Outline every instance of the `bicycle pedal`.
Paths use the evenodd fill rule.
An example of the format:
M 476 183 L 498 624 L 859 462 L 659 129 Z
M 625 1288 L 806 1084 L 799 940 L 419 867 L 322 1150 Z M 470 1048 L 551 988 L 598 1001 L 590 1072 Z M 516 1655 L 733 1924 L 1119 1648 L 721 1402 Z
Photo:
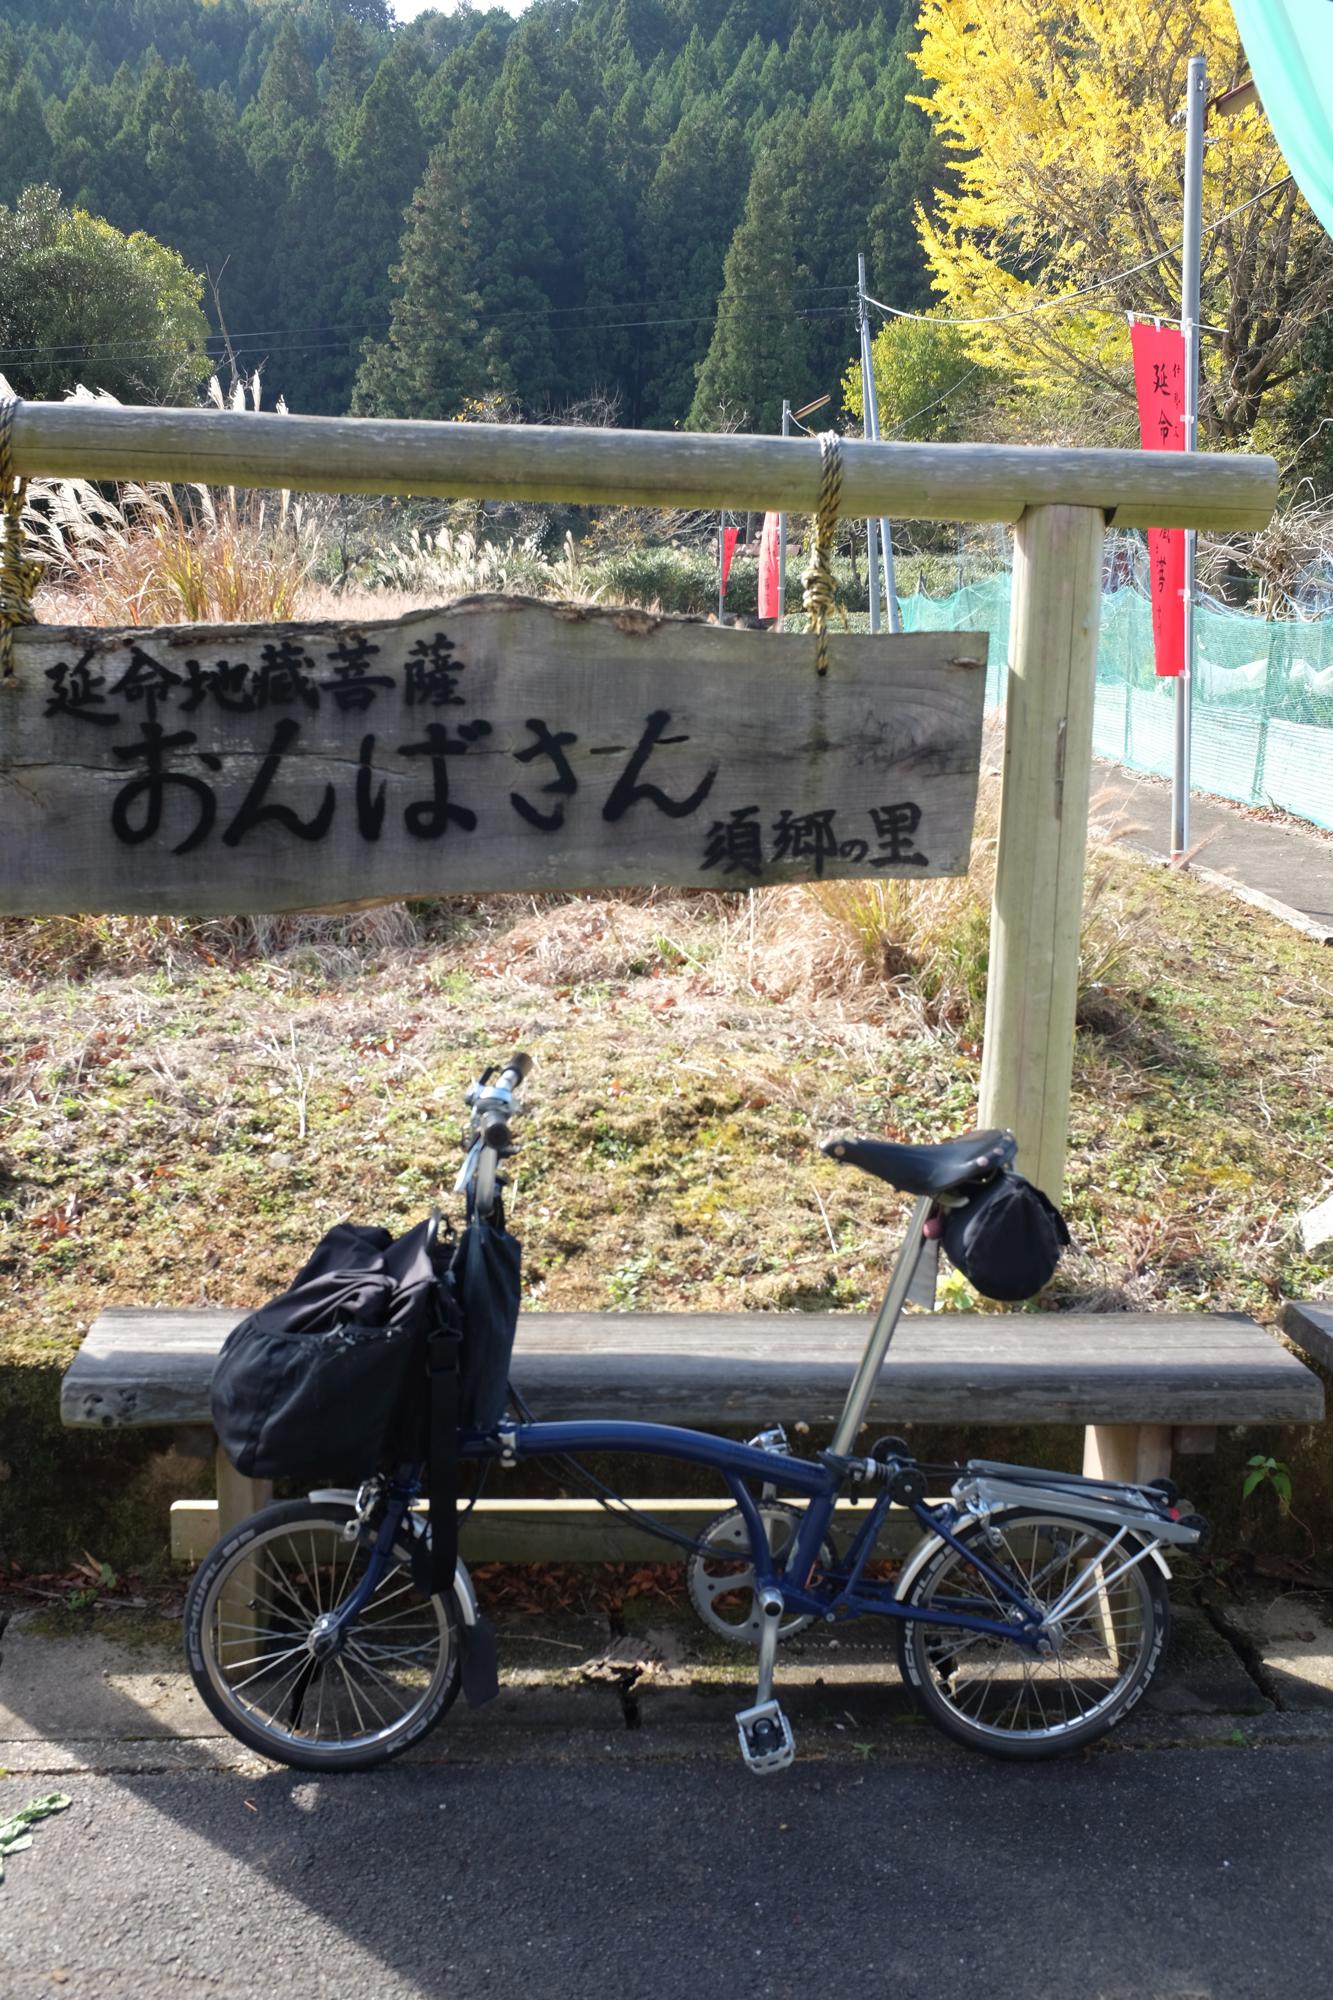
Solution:
M 737 1713 L 736 1720 L 742 1757 L 748 1769 L 756 1775 L 765 1775 L 787 1768 L 795 1759 L 795 1740 L 790 1724 L 776 1700 L 770 1700 Z

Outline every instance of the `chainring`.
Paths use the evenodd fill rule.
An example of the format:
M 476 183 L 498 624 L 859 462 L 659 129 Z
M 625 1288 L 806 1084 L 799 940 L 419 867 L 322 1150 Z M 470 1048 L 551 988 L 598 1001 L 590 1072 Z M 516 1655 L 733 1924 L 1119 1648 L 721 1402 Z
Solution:
M 706 1547 L 690 1556 L 685 1575 L 691 1603 L 703 1624 L 727 1640 L 758 1647 L 762 1616 L 755 1602 L 753 1565 L 749 1558 L 749 1533 L 739 1508 L 719 1515 L 699 1536 Z M 803 1518 L 799 1510 L 779 1502 L 763 1501 L 756 1503 L 775 1558 L 784 1555 Z M 778 1639 L 783 1641 L 813 1623 L 811 1615 L 784 1615 L 778 1626 Z M 818 1556 L 821 1566 L 832 1567 L 836 1560 L 832 1547 L 825 1541 Z

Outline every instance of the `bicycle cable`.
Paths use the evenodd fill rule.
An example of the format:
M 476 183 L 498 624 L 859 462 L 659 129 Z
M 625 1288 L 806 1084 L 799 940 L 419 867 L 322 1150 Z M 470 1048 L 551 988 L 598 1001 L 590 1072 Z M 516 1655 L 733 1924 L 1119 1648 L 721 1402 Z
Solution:
M 576 1458 L 568 1454 L 553 1455 L 551 1463 L 563 1469 L 567 1477 L 589 1494 L 603 1510 L 614 1518 L 629 1520 L 657 1538 L 670 1542 L 693 1554 L 718 1554 L 717 1549 L 670 1526 L 656 1517 L 638 1510 L 621 1494 L 594 1474 Z M 527 1424 L 538 1421 L 519 1391 L 509 1382 L 509 1397 L 520 1419 Z

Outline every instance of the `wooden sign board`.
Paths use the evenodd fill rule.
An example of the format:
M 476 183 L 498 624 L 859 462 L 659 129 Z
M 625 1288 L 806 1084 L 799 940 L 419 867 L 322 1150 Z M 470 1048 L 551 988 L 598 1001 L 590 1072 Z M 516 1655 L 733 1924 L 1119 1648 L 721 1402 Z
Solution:
M 832 637 L 829 675 L 817 678 L 812 638 L 720 627 L 646 614 L 485 596 L 382 623 L 132 629 L 24 628 L 16 634 L 16 675 L 0 692 L 0 913 L 250 913 L 462 892 L 676 884 L 727 888 L 824 877 L 923 877 L 967 870 L 980 751 L 987 639 L 978 633 Z

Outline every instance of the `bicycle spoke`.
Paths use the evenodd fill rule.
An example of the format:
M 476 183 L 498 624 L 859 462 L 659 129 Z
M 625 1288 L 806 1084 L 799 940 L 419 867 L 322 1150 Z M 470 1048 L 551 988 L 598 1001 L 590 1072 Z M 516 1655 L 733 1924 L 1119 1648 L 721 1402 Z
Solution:
M 347 1655 L 390 1697 L 402 1707 L 405 1701 L 404 1692 L 367 1660 L 365 1656 L 350 1645 L 347 1649 Z M 363 1688 L 369 1701 L 369 1690 Z
M 229 1662 L 229 1671 L 238 1672 L 249 1666 L 258 1666 L 266 1670 L 272 1668 L 282 1660 L 287 1659 L 307 1650 L 303 1642 L 278 1654 L 265 1654 L 257 1655 L 250 1659 Z M 247 1683 L 238 1683 L 242 1686 Z
M 375 1717 L 381 1727 L 388 1727 L 388 1721 L 376 1702 L 369 1686 L 362 1680 L 360 1684 L 361 1696 Z M 347 1667 L 348 1656 L 345 1651 L 340 1657 L 340 1663 Z
M 327 1676 L 324 1664 L 321 1662 L 317 1676 L 317 1692 L 316 1711 L 312 1733 L 316 1740 L 320 1739 Z

